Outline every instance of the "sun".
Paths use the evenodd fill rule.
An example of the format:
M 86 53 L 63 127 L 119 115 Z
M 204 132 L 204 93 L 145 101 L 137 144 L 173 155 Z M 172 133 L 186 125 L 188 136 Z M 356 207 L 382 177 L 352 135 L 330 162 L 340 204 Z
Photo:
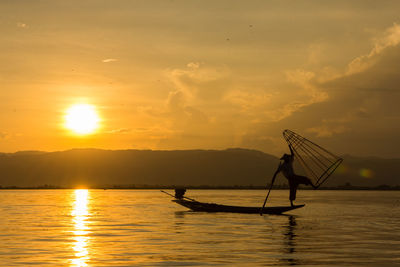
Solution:
M 70 130 L 77 134 L 81 135 L 85 135 L 94 133 L 98 129 L 99 125 L 100 119 L 98 115 L 94 106 L 87 104 L 76 104 L 67 109 L 65 117 L 65 127 Z

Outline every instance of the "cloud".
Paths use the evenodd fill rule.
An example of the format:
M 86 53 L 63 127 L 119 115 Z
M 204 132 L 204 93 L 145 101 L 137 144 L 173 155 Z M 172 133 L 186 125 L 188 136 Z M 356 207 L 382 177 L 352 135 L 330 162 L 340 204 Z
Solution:
M 108 131 L 108 133 L 113 134 L 122 134 L 129 133 L 133 130 L 129 128 L 118 128 L 120 129 L 115 129 Z
M 173 89 L 169 93 L 165 103 L 166 113 L 175 119 L 183 120 L 189 120 L 195 123 L 199 122 L 203 123 L 208 121 L 206 114 L 202 111 L 200 107 L 203 107 L 209 110 L 213 108 L 211 106 L 220 104 L 223 94 L 226 89 L 226 80 L 228 76 L 228 72 L 226 68 L 220 68 L 206 67 L 204 63 L 196 62 L 191 62 L 186 65 L 186 68 L 180 69 L 179 68 L 167 70 L 165 73 L 170 82 Z
M 307 133 L 313 133 L 316 138 L 325 138 L 327 142 L 347 153 L 356 154 L 377 154 L 391 156 L 398 154 L 396 147 L 398 143 L 396 136 L 400 135 L 400 128 L 396 126 L 400 124 L 400 106 L 398 102 L 400 98 L 400 77 L 399 73 L 400 67 L 400 26 L 396 24 L 383 32 L 383 37 L 377 39 L 369 54 L 359 56 L 356 61 L 350 62 L 346 71 L 341 76 L 322 82 L 317 82 L 317 74 L 312 85 L 320 90 L 325 91 L 329 96 L 326 101 L 304 108 L 302 114 L 294 113 L 286 122 Z M 346 147 L 340 147 L 340 143 L 346 144 Z
M 300 86 L 303 90 L 299 93 L 308 97 L 307 101 L 302 102 L 305 106 L 317 103 L 326 101 L 329 97 L 328 93 L 323 90 L 317 86 L 316 86 L 314 81 L 315 77 L 315 73 L 301 69 L 298 69 L 294 71 L 290 71 L 286 72 L 287 77 L 288 81 L 294 84 Z
M 195 106 L 201 104 L 202 100 L 199 100 L 197 94 L 198 90 L 202 90 L 202 84 L 215 79 L 216 76 L 210 77 L 205 73 L 210 73 L 213 71 L 207 70 L 200 70 L 202 64 L 192 62 L 187 64 L 186 68 L 182 69 L 177 69 L 167 70 L 166 74 L 173 88 L 169 92 L 167 97 L 164 101 L 164 105 L 153 105 L 143 106 L 138 109 L 138 111 L 151 117 L 154 119 L 162 119 L 162 122 L 159 122 L 160 127 L 164 129 L 170 129 L 169 136 L 173 133 L 178 133 L 191 132 L 209 122 L 207 115 Z
M 281 131 L 286 128 L 291 129 L 338 153 L 393 155 L 397 153 L 393 144 L 400 133 L 399 123 L 400 119 L 399 91 L 400 77 L 400 51 L 399 26 L 395 24 L 381 33 L 372 46 L 370 51 L 364 55 L 359 55 L 342 68 L 330 65 L 321 66 L 322 62 L 330 62 L 327 55 L 323 61 L 317 61 L 321 50 L 317 47 L 311 56 L 309 64 L 318 64 L 318 69 L 307 70 L 304 66 L 274 73 L 271 79 L 266 78 L 259 73 L 247 76 L 236 69 L 212 66 L 199 62 L 191 62 L 182 68 L 169 69 L 165 71 L 170 87 L 162 105 L 150 105 L 141 109 L 154 120 L 159 128 L 169 132 L 161 137 L 160 145 L 170 148 L 176 146 L 181 148 L 197 146 L 204 147 L 238 146 L 259 149 L 278 154 L 287 148 L 281 136 Z M 328 48 L 324 47 L 325 54 L 329 54 Z
M 10 136 L 11 135 L 6 132 L 1 132 L 0 130 L 0 139 L 8 139 Z
M 389 48 L 392 47 L 398 46 L 400 42 L 400 25 L 395 23 L 392 27 L 388 28 L 384 33 L 382 37 L 375 39 L 374 46 L 370 53 L 366 55 L 359 56 L 349 63 L 347 71 L 347 75 L 355 74 L 364 71 L 374 65 L 379 57 L 380 54 Z
M 200 63 L 196 62 L 190 62 L 192 63 L 188 63 L 187 66 L 188 68 L 193 69 L 198 69 L 200 67 Z
M 313 86 L 329 94 L 328 104 L 338 107 L 332 115 L 342 115 L 342 122 L 350 122 L 358 119 L 362 119 L 385 115 L 383 116 L 399 115 L 399 105 L 395 104 L 400 90 L 398 86 L 400 79 L 399 71 L 400 67 L 400 26 L 395 24 L 386 30 L 381 38 L 377 38 L 372 49 L 368 54 L 357 57 L 357 59 L 350 62 L 347 67 L 348 70 L 341 75 L 329 80 L 322 82 L 314 82 Z
M 229 70 L 225 67 L 208 67 L 203 63 L 195 62 L 189 62 L 184 70 L 179 68 L 166 70 L 166 77 L 171 81 L 173 87 L 186 95 L 188 101 L 211 101 L 220 100 L 229 85 Z
M 16 25 L 18 28 L 28 28 L 28 25 L 24 23 L 20 22 L 17 22 Z
M 324 126 L 319 126 L 306 129 L 306 132 L 313 133 L 315 133 L 317 137 L 331 137 L 335 134 L 337 134 L 344 133 L 347 129 L 345 126 L 341 125 L 334 127 L 330 126 L 329 128 L 327 125 L 322 125 Z
M 224 101 L 229 103 L 240 108 L 242 112 L 254 114 L 264 110 L 271 101 L 273 97 L 273 93 L 259 92 L 252 92 L 248 90 L 233 89 L 225 94 Z
M 167 70 L 167 76 L 171 82 L 172 87 L 165 102 L 165 109 L 150 108 L 145 110 L 153 116 L 158 116 L 164 118 L 164 125 L 176 130 L 177 138 L 186 136 L 191 138 L 195 137 L 205 143 L 212 141 L 204 139 L 208 136 L 224 136 L 225 143 L 229 141 L 231 146 L 246 146 L 250 140 L 254 144 L 268 140 L 275 140 L 275 137 L 262 134 L 259 139 L 252 128 L 259 124 L 267 124 L 279 122 L 291 116 L 298 111 L 313 104 L 323 102 L 328 99 L 327 93 L 317 87 L 314 83 L 315 73 L 301 69 L 285 72 L 286 80 L 277 87 L 267 84 L 263 86 L 264 79 L 257 81 L 250 81 L 245 77 L 233 73 L 225 67 L 220 68 L 207 66 L 203 63 L 192 62 L 187 64 L 186 68 Z M 251 138 L 245 137 L 251 134 Z M 207 109 L 207 113 L 202 111 Z M 173 134 L 169 140 L 173 139 Z M 181 138 L 179 142 L 184 142 Z
M 325 52 L 323 46 L 320 44 L 311 44 L 308 49 L 308 64 L 315 65 L 320 64 L 322 59 L 323 59 Z
M 184 108 L 184 110 L 187 117 L 191 119 L 190 120 L 196 123 L 208 123 L 209 121 L 209 120 L 205 113 L 204 113 L 198 109 L 189 106 Z
M 268 119 L 273 122 L 277 122 L 287 118 L 291 116 L 295 113 L 311 105 L 318 103 L 325 102 L 329 97 L 328 93 L 316 86 L 314 81 L 316 74 L 313 72 L 300 69 L 295 70 L 286 72 L 286 77 L 287 81 L 295 86 L 294 88 L 287 85 L 286 86 L 290 89 L 283 93 L 275 96 L 272 100 L 281 104 L 279 106 L 266 112 Z
M 286 104 L 285 104 L 281 107 L 274 110 L 271 110 L 267 112 L 267 116 L 269 120 L 269 122 L 278 122 L 283 120 L 291 116 L 296 112 L 307 106 L 314 103 L 312 102 L 307 103 L 301 102 L 297 102 L 296 101 Z
M 113 58 L 109 58 L 107 59 L 103 59 L 102 62 L 105 63 L 115 62 L 119 60 Z
M 285 149 L 285 142 L 269 142 L 267 138 L 279 140 L 282 129 L 291 129 L 332 150 L 341 153 L 393 156 L 398 155 L 398 137 L 400 133 L 400 106 L 398 102 L 400 98 L 400 37 L 400 26 L 396 24 L 383 32 L 367 54 L 358 56 L 358 66 L 353 60 L 344 68 L 334 72 L 334 75 L 326 75 L 325 71 L 311 71 L 300 69 L 286 72 L 287 81 L 294 86 L 282 84 L 282 91 L 272 95 L 269 104 L 274 106 L 265 108 L 266 117 L 259 114 L 260 122 L 252 125 L 253 129 L 247 131 L 242 138 L 242 146 L 248 146 L 273 152 Z M 320 68 L 322 69 L 331 68 L 330 66 Z
M 190 62 L 183 68 L 168 69 L 164 73 L 168 79 L 170 88 L 168 94 L 162 104 L 142 106 L 137 110 L 142 114 L 148 117 L 148 120 L 153 122 L 161 130 L 160 135 L 154 135 L 160 137 L 159 144 L 160 148 L 167 148 L 204 147 L 208 144 L 217 144 L 221 140 L 226 128 L 224 123 L 220 121 L 221 115 L 225 116 L 222 110 L 224 109 L 223 92 L 227 90 L 225 80 L 228 79 L 227 70 L 224 68 L 206 67 L 204 63 L 194 62 Z M 230 128 L 229 134 L 233 133 Z
M 166 104 L 169 110 L 172 111 L 178 111 L 178 112 L 182 110 L 186 104 L 186 100 L 183 92 L 178 90 L 174 91 L 170 91 L 168 97 L 166 101 Z

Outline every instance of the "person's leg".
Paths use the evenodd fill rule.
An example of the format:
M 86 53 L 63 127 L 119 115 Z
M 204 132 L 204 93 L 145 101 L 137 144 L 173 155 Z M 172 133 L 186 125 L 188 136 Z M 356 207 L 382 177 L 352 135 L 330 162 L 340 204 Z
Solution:
M 296 193 L 298 185 L 297 183 L 293 181 L 289 181 L 290 191 L 289 199 L 290 199 L 291 206 L 294 206 L 293 202 L 296 198 Z
M 296 181 L 300 184 L 310 185 L 315 189 L 317 188 L 308 177 L 303 176 L 299 175 L 295 175 L 295 177 Z

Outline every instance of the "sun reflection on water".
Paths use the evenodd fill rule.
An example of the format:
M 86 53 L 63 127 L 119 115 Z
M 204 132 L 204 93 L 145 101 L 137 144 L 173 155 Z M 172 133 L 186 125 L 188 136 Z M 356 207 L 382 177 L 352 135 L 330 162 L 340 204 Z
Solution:
M 89 197 L 89 191 L 85 189 L 76 189 L 75 192 L 75 200 L 73 204 L 73 209 L 71 214 L 73 217 L 74 226 L 74 230 L 72 231 L 74 235 L 73 239 L 75 242 L 73 248 L 75 254 L 75 258 L 71 260 L 71 266 L 88 266 L 87 261 L 89 260 L 88 243 L 90 239 L 88 235 L 90 229 L 87 223 L 87 219 L 89 215 L 88 207 Z

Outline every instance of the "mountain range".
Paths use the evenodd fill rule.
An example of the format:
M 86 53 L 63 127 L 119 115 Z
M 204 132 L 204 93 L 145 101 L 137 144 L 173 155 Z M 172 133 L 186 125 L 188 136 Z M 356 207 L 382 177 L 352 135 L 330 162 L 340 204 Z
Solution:
M 48 185 L 59 187 L 109 187 L 117 185 L 130 186 L 171 186 L 175 185 L 188 186 L 207 186 L 211 187 L 228 186 L 264 186 L 269 183 L 279 163 L 279 158 L 257 150 L 236 148 L 223 150 L 172 150 L 168 151 L 156 150 L 119 150 L 77 149 L 55 152 L 25 151 L 13 153 L 0 153 L 0 186 L 34 187 Z M 390 159 L 374 157 L 356 157 L 345 154 L 343 163 L 323 186 L 338 186 L 346 184 L 366 187 L 384 185 L 396 186 L 400 184 L 398 175 L 400 163 L 400 159 Z M 276 184 L 286 184 L 288 180 L 279 175 Z

